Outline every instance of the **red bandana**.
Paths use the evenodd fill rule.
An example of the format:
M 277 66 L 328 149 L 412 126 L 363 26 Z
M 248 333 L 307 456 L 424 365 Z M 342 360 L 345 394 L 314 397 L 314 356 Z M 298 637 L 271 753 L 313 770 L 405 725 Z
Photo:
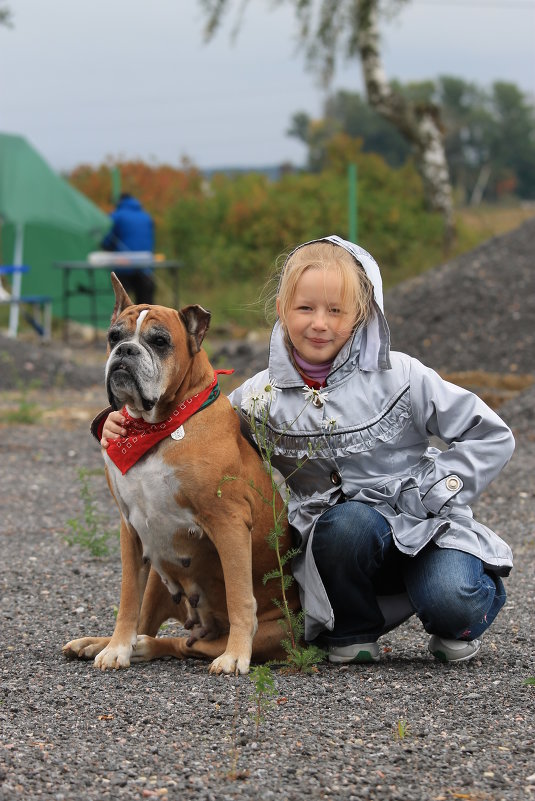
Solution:
M 124 426 L 127 430 L 127 435 L 110 441 L 107 452 L 111 460 L 121 471 L 123 475 L 152 447 L 175 431 L 190 417 L 198 411 L 214 402 L 220 393 L 218 382 L 218 374 L 232 374 L 234 370 L 215 370 L 214 379 L 209 386 L 192 397 L 185 400 L 175 409 L 167 420 L 157 423 L 150 423 L 140 418 L 132 418 L 123 406 L 122 413 L 125 418 Z

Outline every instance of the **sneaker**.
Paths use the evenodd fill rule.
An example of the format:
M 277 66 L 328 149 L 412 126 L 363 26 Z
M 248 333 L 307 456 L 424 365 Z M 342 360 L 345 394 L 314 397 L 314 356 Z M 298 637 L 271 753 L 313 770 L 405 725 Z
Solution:
M 443 662 L 454 662 L 467 661 L 471 659 L 477 654 L 481 647 L 481 641 L 477 639 L 470 641 L 457 640 L 441 638 L 436 635 L 432 635 L 429 642 L 428 648 L 435 658 Z
M 379 659 L 379 645 L 375 642 L 370 643 L 357 643 L 346 646 L 329 646 L 329 661 L 334 664 L 363 663 L 377 662 Z

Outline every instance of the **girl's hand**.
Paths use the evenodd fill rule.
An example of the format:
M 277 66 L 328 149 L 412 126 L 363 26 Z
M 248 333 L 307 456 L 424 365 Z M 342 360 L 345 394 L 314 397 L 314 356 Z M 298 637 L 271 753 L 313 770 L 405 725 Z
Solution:
M 120 411 L 112 411 L 108 416 L 104 423 L 102 431 L 101 444 L 102 448 L 107 448 L 109 444 L 109 440 L 113 440 L 121 436 L 126 436 L 126 430 L 123 426 L 125 421 L 124 417 Z

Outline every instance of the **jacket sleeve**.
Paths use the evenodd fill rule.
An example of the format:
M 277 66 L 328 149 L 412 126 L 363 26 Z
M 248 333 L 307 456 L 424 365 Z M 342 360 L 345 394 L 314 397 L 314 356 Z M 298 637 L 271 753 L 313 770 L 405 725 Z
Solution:
M 102 432 L 104 425 L 105 421 L 110 413 L 113 411 L 113 407 L 109 406 L 98 414 L 93 420 L 90 427 L 90 431 L 93 436 L 100 443 L 102 436 Z
M 114 212 L 109 215 L 111 223 L 111 226 L 108 232 L 103 239 L 100 246 L 103 250 L 110 251 L 114 251 L 117 249 L 116 244 L 115 225 L 115 221 Z
M 414 420 L 421 433 L 436 436 L 449 447 L 435 457 L 433 467 L 425 476 L 419 487 L 423 505 L 434 515 L 449 510 L 454 505 L 470 505 L 500 472 L 508 462 L 514 450 L 514 439 L 511 431 L 498 415 L 492 410 L 476 395 L 441 378 L 438 374 L 415 359 L 411 359 L 410 390 Z

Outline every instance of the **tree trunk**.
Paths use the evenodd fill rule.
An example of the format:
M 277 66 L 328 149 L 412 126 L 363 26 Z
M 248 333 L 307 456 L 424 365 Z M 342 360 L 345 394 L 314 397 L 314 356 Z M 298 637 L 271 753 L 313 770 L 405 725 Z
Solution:
M 430 103 L 415 104 L 393 90 L 386 77 L 380 56 L 378 14 L 378 0 L 355 0 L 356 25 L 357 33 L 356 45 L 360 54 L 368 102 L 379 113 L 391 122 L 413 146 L 417 166 L 423 181 L 425 196 L 429 207 L 443 214 L 445 226 L 445 246 L 450 247 L 454 234 L 452 193 L 438 108 Z

